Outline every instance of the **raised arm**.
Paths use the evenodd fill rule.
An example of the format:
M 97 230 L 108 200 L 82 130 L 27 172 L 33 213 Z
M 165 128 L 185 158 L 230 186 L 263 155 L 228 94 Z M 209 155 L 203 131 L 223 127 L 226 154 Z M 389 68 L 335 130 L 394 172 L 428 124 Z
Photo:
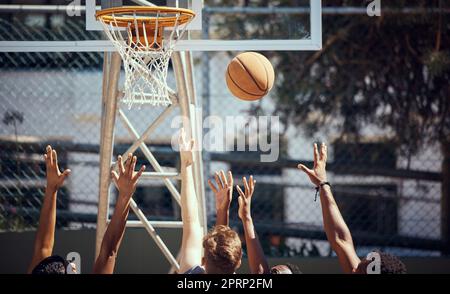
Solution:
M 136 189 L 136 185 L 145 168 L 143 165 L 138 172 L 134 171 L 136 166 L 137 158 L 130 153 L 124 166 L 121 156 L 118 156 L 118 165 L 119 175 L 113 170 L 111 174 L 113 180 L 116 186 L 119 191 L 119 195 L 117 199 L 113 215 L 103 238 L 99 255 L 95 262 L 93 272 L 95 274 L 112 274 L 114 270 L 117 255 L 124 233 L 129 212 L 131 198 Z
M 207 180 L 209 185 L 215 195 L 216 201 L 216 226 L 221 225 L 229 226 L 229 210 L 231 203 L 232 199 L 233 187 L 233 179 L 231 171 L 228 172 L 228 180 L 223 171 L 220 171 L 220 173 L 216 172 L 215 175 L 215 179 L 217 187 L 213 184 L 211 180 Z
M 54 243 L 54 238 L 56 219 L 56 202 L 58 189 L 63 185 L 65 178 L 72 172 L 68 169 L 61 173 L 58 166 L 57 155 L 56 151 L 50 146 L 46 146 L 46 153 L 44 157 L 46 165 L 47 182 L 39 222 L 39 224 L 35 240 L 32 260 L 30 264 L 27 272 L 31 273 L 35 266 L 44 259 L 52 255 Z
M 239 205 L 239 210 L 238 214 L 243 224 L 246 242 L 249 263 L 250 269 L 252 274 L 268 274 L 270 270 L 263 251 L 258 237 L 257 237 L 251 215 L 251 200 L 254 190 L 256 182 L 253 178 L 254 177 L 250 175 L 249 184 L 244 176 L 243 178 L 244 188 L 244 193 L 238 185 L 236 187 L 239 194 L 240 195 L 238 199 Z
M 181 129 L 179 140 L 180 155 L 181 161 L 181 175 L 182 179 L 181 196 L 181 208 L 183 227 L 182 245 L 180 255 L 180 268 L 179 273 L 184 273 L 194 267 L 201 265 L 202 255 L 202 241 L 203 235 L 198 212 L 198 203 L 195 191 L 192 166 L 193 162 L 193 156 L 194 140 L 186 141 L 184 129 Z
M 330 245 L 337 255 L 341 266 L 345 273 L 352 273 L 357 267 L 360 261 L 355 250 L 351 234 L 341 214 L 332 194 L 330 185 L 325 184 L 327 181 L 326 171 L 327 151 L 327 146 L 322 143 L 319 152 L 317 144 L 314 144 L 314 166 L 312 170 L 301 164 L 298 167 L 306 173 L 314 185 L 320 189 L 320 197 L 322 209 L 324 228 Z

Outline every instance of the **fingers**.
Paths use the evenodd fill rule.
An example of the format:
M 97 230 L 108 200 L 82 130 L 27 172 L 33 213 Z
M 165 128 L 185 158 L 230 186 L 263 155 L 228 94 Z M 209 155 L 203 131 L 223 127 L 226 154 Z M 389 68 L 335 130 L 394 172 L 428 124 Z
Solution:
M 233 179 L 232 172 L 230 171 L 228 171 L 228 184 L 231 186 L 233 186 Z
M 318 147 L 316 143 L 314 143 L 314 166 L 316 165 L 318 160 L 319 160 L 319 156 Z
M 216 193 L 220 190 L 227 188 L 233 185 L 233 180 L 231 171 L 228 172 L 226 177 L 224 170 L 219 171 L 221 172 L 215 172 L 214 176 L 217 186 L 217 188 L 209 181 L 211 188 Z M 214 186 L 214 190 L 213 188 Z
M 322 143 L 321 154 L 322 152 L 321 156 L 323 161 L 327 161 L 327 145 L 324 143 Z
M 125 173 L 125 169 L 123 163 L 122 157 L 120 154 L 118 157 L 119 172 L 121 176 L 122 175 Z
M 137 173 L 132 179 L 133 182 L 137 182 L 138 180 L 142 175 L 146 168 L 146 167 L 144 164 Z M 134 171 L 134 168 L 133 169 Z
M 48 156 L 46 155 L 48 154 L 44 154 L 44 158 L 47 168 L 50 164 L 50 161 Z
M 253 194 L 256 181 L 254 180 L 252 175 L 251 174 L 249 181 L 250 181 L 249 185 L 250 191 L 250 195 L 252 195 Z
M 52 152 L 52 166 L 56 168 L 57 175 L 60 175 L 60 172 L 57 161 L 57 154 L 56 150 L 53 149 Z
M 303 164 L 299 164 L 298 167 L 300 169 L 306 173 L 306 174 L 310 175 L 314 175 L 314 171 L 308 168 L 304 165 Z
M 299 164 L 297 167 L 302 170 L 302 171 L 307 172 L 308 168 L 304 165 L 303 164 Z
M 220 181 L 219 174 L 216 172 L 215 171 L 215 175 L 214 175 L 216 183 L 217 183 L 218 187 L 219 190 L 224 188 L 224 187 L 221 180 Z
M 223 170 L 221 170 L 220 173 L 220 179 L 222 180 L 223 186 L 223 187 L 227 187 L 228 185 L 228 184 L 225 174 Z
M 127 175 L 131 174 L 130 173 L 130 168 L 132 161 L 132 153 L 129 153 L 125 163 L 125 172 L 123 172 Z
M 51 146 L 49 144 L 46 148 L 46 153 L 48 161 L 48 164 L 51 165 L 53 161 L 52 150 Z
M 324 152 L 324 145 L 325 147 L 324 143 L 321 143 L 320 146 L 319 156 L 319 160 L 323 160 Z
M 245 200 L 245 195 L 239 186 L 240 185 L 236 185 L 236 188 L 240 196 L 244 198 Z
M 250 191 L 248 183 L 246 177 L 243 177 L 243 181 L 245 190 L 245 195 L 249 195 L 250 193 Z
M 180 151 L 193 151 L 195 147 L 196 143 L 194 139 L 191 139 L 187 140 L 186 133 L 183 127 L 180 131 L 179 142 L 179 147 Z
M 111 171 L 111 177 L 116 180 L 120 179 L 119 178 L 119 175 L 116 171 L 112 170 Z
M 117 188 L 118 184 L 119 176 L 115 171 L 111 171 L 111 176 Z
M 243 207 L 244 205 L 244 199 L 241 195 L 239 198 L 238 196 L 238 201 L 239 207 Z
M 57 167 L 57 155 L 56 150 L 53 149 L 52 152 L 52 164 Z
M 133 177 L 133 174 L 136 166 L 137 158 L 136 156 L 133 156 L 132 159 L 129 170 L 128 173 L 129 171 L 129 176 L 132 177 Z
M 210 179 L 209 181 L 208 179 L 208 183 L 212 191 L 216 194 L 218 193 L 217 189 L 216 188 Z
M 71 170 L 70 169 L 66 169 L 62 174 L 63 178 L 65 178 L 71 174 Z

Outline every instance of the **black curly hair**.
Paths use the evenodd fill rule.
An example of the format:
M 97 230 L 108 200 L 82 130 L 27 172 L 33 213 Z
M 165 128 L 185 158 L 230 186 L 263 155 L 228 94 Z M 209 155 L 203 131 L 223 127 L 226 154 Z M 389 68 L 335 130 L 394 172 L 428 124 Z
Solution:
M 61 257 L 57 255 L 53 255 L 55 256 L 51 256 L 44 259 L 32 270 L 32 274 L 40 275 L 51 274 L 67 274 L 67 271 L 68 261 Z
M 407 270 L 405 264 L 397 257 L 391 254 L 382 252 L 380 251 L 374 251 L 376 252 L 380 255 L 381 263 L 381 274 L 406 274 Z
M 302 274 L 302 273 L 298 266 L 294 264 L 288 263 L 284 264 L 291 270 L 292 274 Z
M 302 273 L 297 265 L 289 263 L 284 263 L 286 264 L 277 265 L 271 268 L 270 271 L 271 274 L 302 274 Z M 289 272 L 285 269 L 287 268 L 290 272 Z

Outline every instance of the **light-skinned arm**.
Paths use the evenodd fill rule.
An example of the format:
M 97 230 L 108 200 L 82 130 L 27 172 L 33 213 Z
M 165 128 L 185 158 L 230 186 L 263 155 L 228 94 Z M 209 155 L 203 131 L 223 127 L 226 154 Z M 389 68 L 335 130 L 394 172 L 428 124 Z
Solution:
M 321 203 L 324 227 L 328 241 L 338 257 L 340 265 L 345 273 L 352 273 L 357 267 L 360 261 L 356 253 L 351 234 L 341 214 L 333 196 L 330 186 L 320 184 L 327 182 L 326 168 L 327 154 L 327 146 L 323 143 L 322 143 L 319 150 L 317 144 L 314 144 L 314 165 L 312 170 L 303 165 L 299 164 L 298 168 L 305 172 L 313 184 L 320 189 L 320 199 Z
M 260 243 L 259 239 L 256 234 L 251 214 L 251 201 L 254 191 L 256 182 L 253 178 L 251 175 L 248 183 L 246 177 L 243 177 L 244 193 L 238 185 L 236 187 L 239 194 L 238 200 L 239 204 L 239 216 L 242 221 L 244 229 L 248 257 L 250 269 L 252 274 L 268 274 L 270 270 L 266 259 Z
M 103 238 L 99 255 L 95 262 L 93 272 L 95 274 L 112 274 L 114 270 L 117 255 L 125 230 L 130 207 L 130 201 L 132 196 L 135 191 L 137 183 L 145 168 L 143 165 L 137 173 L 135 169 L 137 158 L 130 153 L 124 166 L 121 156 L 118 156 L 118 169 L 119 173 L 112 171 L 111 176 L 119 192 L 119 193 L 113 215 Z
M 58 166 L 57 153 L 51 146 L 46 146 L 46 153 L 44 157 L 46 164 L 46 174 L 47 182 L 39 222 L 38 228 L 34 244 L 33 256 L 27 272 L 31 273 L 35 266 L 44 259 L 52 255 L 54 243 L 54 238 L 56 219 L 56 202 L 58 189 L 63 185 L 64 181 L 71 171 L 67 169 L 61 172 Z
M 181 163 L 181 175 L 182 179 L 181 196 L 181 210 L 183 225 L 182 245 L 180 255 L 180 266 L 179 273 L 184 273 L 193 267 L 201 265 L 202 255 L 202 242 L 203 234 L 199 218 L 198 206 L 198 202 L 195 190 L 193 175 L 193 156 L 194 140 L 187 141 L 184 129 L 181 129 L 179 140 L 180 155 Z

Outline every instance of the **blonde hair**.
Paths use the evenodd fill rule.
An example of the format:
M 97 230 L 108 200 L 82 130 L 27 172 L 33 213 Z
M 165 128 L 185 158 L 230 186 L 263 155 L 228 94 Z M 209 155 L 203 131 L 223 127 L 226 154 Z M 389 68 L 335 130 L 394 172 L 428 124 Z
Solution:
M 240 266 L 242 255 L 242 245 L 239 236 L 235 231 L 228 227 L 223 225 L 212 228 L 204 238 L 203 245 L 205 252 L 205 259 L 208 267 L 212 267 L 220 273 L 234 273 L 236 269 Z

